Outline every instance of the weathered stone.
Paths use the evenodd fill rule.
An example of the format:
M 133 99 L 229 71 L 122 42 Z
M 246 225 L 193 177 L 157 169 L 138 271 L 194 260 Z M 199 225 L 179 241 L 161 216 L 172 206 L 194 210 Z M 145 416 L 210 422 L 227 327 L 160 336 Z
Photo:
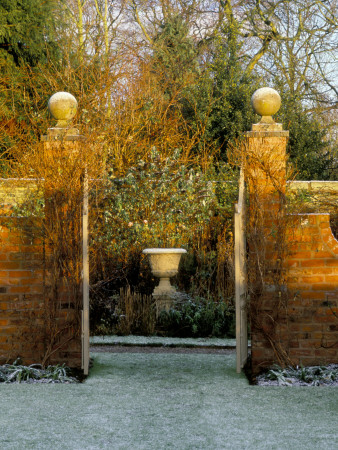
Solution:
M 277 113 L 281 105 L 281 99 L 279 93 L 275 90 L 271 88 L 266 87 L 256 90 L 251 99 L 252 105 L 255 112 L 256 113 L 262 116 L 260 124 L 273 124 L 275 123 L 271 116 Z M 277 126 L 276 131 L 282 129 Z
M 153 275 L 160 278 L 160 283 L 154 290 L 153 295 L 156 301 L 157 316 L 162 309 L 169 310 L 173 303 L 176 290 L 170 283 L 170 277 L 177 275 L 180 260 L 182 254 L 186 253 L 186 249 L 176 248 L 153 248 L 151 249 L 146 249 L 142 252 L 150 257 L 149 258 L 150 264 Z
M 48 108 L 51 114 L 57 121 L 57 128 L 64 128 L 68 126 L 69 122 L 73 119 L 76 114 L 77 110 L 77 101 L 74 96 L 67 92 L 58 92 L 50 97 L 48 104 Z

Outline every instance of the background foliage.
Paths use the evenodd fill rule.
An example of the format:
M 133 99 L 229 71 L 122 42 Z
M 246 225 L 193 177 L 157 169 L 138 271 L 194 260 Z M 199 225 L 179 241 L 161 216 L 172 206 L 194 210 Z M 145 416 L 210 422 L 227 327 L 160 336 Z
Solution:
M 250 98 L 257 88 L 268 85 L 280 91 L 284 103 L 276 119 L 290 130 L 289 163 L 298 170 L 298 179 L 337 179 L 337 94 L 334 55 L 337 49 L 337 2 L 316 0 L 246 1 L 115 0 L 113 4 L 104 0 L 33 0 L 17 1 L 1 0 L 0 5 L 0 138 L 2 176 L 13 177 L 13 162 L 19 163 L 22 176 L 31 177 L 42 171 L 24 163 L 44 131 L 53 125 L 47 114 L 47 100 L 55 91 L 69 91 L 78 99 L 79 107 L 75 122 L 81 123 L 81 131 L 93 143 L 92 151 L 100 150 L 100 162 L 94 176 L 102 181 L 92 197 L 92 265 L 92 294 L 94 299 L 108 298 L 124 286 L 152 286 L 154 282 L 140 251 L 145 247 L 166 245 L 187 246 L 189 254 L 176 281 L 180 288 L 197 296 L 230 302 L 233 292 L 232 277 L 232 207 L 236 193 L 236 170 L 227 165 L 229 149 L 251 125 L 259 120 L 252 112 Z

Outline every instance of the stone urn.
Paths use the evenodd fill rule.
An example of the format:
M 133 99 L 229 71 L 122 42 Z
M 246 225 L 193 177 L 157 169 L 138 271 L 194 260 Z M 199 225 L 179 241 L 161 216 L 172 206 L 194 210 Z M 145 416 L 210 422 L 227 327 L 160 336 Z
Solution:
M 179 265 L 182 254 L 188 253 L 185 249 L 177 248 L 151 248 L 143 250 L 144 254 L 148 255 L 152 274 L 160 279 L 159 285 L 154 288 L 153 296 L 156 300 L 156 304 L 157 316 L 161 310 L 169 310 L 173 303 L 174 296 L 177 292 L 170 282 L 170 277 L 175 276 L 178 272 Z

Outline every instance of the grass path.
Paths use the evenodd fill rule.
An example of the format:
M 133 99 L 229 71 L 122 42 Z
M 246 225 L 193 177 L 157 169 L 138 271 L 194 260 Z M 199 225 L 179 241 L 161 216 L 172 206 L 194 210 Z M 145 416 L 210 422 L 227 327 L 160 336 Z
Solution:
M 78 385 L 0 385 L 0 449 L 39 449 L 226 449 L 338 449 L 338 389 L 329 387 L 311 388 L 264 387 L 250 386 L 244 376 L 235 374 L 235 355 L 195 354 L 170 354 L 96 353 L 94 366 L 86 382 Z
M 179 338 L 155 336 L 137 336 L 133 335 L 123 336 L 111 335 L 113 336 L 94 336 L 90 338 L 91 345 L 123 345 L 127 346 L 131 345 L 146 346 L 183 347 L 211 347 L 215 348 L 220 347 L 236 347 L 236 339 L 220 338 Z

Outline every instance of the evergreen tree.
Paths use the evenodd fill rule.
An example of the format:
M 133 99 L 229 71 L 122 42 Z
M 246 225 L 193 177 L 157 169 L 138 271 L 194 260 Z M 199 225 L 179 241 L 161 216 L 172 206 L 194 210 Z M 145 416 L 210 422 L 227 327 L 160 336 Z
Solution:
M 210 115 L 208 129 L 208 139 L 216 141 L 221 148 L 221 152 L 220 156 L 222 160 L 226 160 L 226 152 L 228 145 L 243 135 L 243 133 L 251 129 L 251 125 L 254 121 L 254 115 L 251 104 L 251 97 L 253 93 L 258 87 L 257 81 L 255 75 L 251 74 L 250 77 L 245 75 L 245 68 L 241 59 L 242 45 L 239 41 L 235 24 L 230 24 L 223 29 L 223 33 L 218 37 L 213 50 L 213 56 L 210 74 L 212 85 L 213 106 Z
M 1 164 L 3 169 L 6 164 L 6 160 L 12 157 L 11 148 L 21 143 L 28 146 L 30 142 L 38 139 L 40 134 L 37 130 L 41 124 L 41 118 L 38 112 L 44 109 L 50 92 L 46 92 L 44 79 L 49 65 L 54 67 L 58 65 L 61 53 L 57 42 L 55 13 L 57 4 L 56 0 L 0 0 L 0 138 Z
M 320 121 L 320 116 L 318 117 L 313 113 L 307 113 L 303 104 L 304 100 L 299 92 L 291 93 L 280 78 L 275 78 L 276 88 L 282 96 L 282 104 L 279 114 L 279 121 L 283 123 L 283 128 L 289 131 L 290 135 L 288 142 L 287 150 L 290 162 L 296 170 L 296 178 L 302 180 L 328 180 L 332 177 L 334 169 L 334 162 L 333 153 L 331 147 L 333 143 L 327 139 L 327 133 L 325 128 Z
M 315 118 L 302 112 L 301 107 L 296 108 L 289 108 L 284 119 L 284 128 L 289 130 L 290 136 L 287 149 L 291 162 L 294 166 L 297 172 L 296 177 L 301 180 L 326 180 L 330 179 L 330 174 L 334 164 L 333 157 L 329 150 L 329 143 L 326 139 L 326 132 Z
M 197 58 L 198 54 L 197 50 L 192 39 L 189 35 L 189 27 L 180 16 L 173 16 L 161 25 L 160 29 L 153 41 L 154 49 L 152 59 L 152 67 L 167 95 L 169 100 L 179 92 L 181 92 L 198 72 L 198 62 Z
M 258 87 L 255 78 L 251 73 L 250 77 L 245 75 L 245 64 L 241 61 L 242 45 L 238 37 L 238 33 L 234 22 L 224 27 L 222 33 L 205 46 L 205 42 L 194 42 L 189 32 L 189 26 L 178 15 L 163 24 L 154 41 L 154 48 L 152 60 L 152 67 L 160 85 L 169 102 L 175 95 L 179 102 L 180 114 L 193 134 L 203 129 L 201 138 L 196 145 L 195 152 L 205 151 L 206 148 L 221 148 L 220 158 L 226 161 L 226 150 L 229 143 L 234 141 L 251 128 L 254 119 L 254 115 L 251 105 L 251 96 Z M 202 56 L 203 52 L 209 56 L 207 64 Z
M 47 56 L 55 53 L 57 48 L 53 39 L 55 36 L 54 12 L 55 4 L 55 0 L 0 0 L 0 57 L 5 58 L 8 62 L 11 61 L 17 66 L 23 63 L 27 64 L 32 67 L 39 62 L 46 62 Z

